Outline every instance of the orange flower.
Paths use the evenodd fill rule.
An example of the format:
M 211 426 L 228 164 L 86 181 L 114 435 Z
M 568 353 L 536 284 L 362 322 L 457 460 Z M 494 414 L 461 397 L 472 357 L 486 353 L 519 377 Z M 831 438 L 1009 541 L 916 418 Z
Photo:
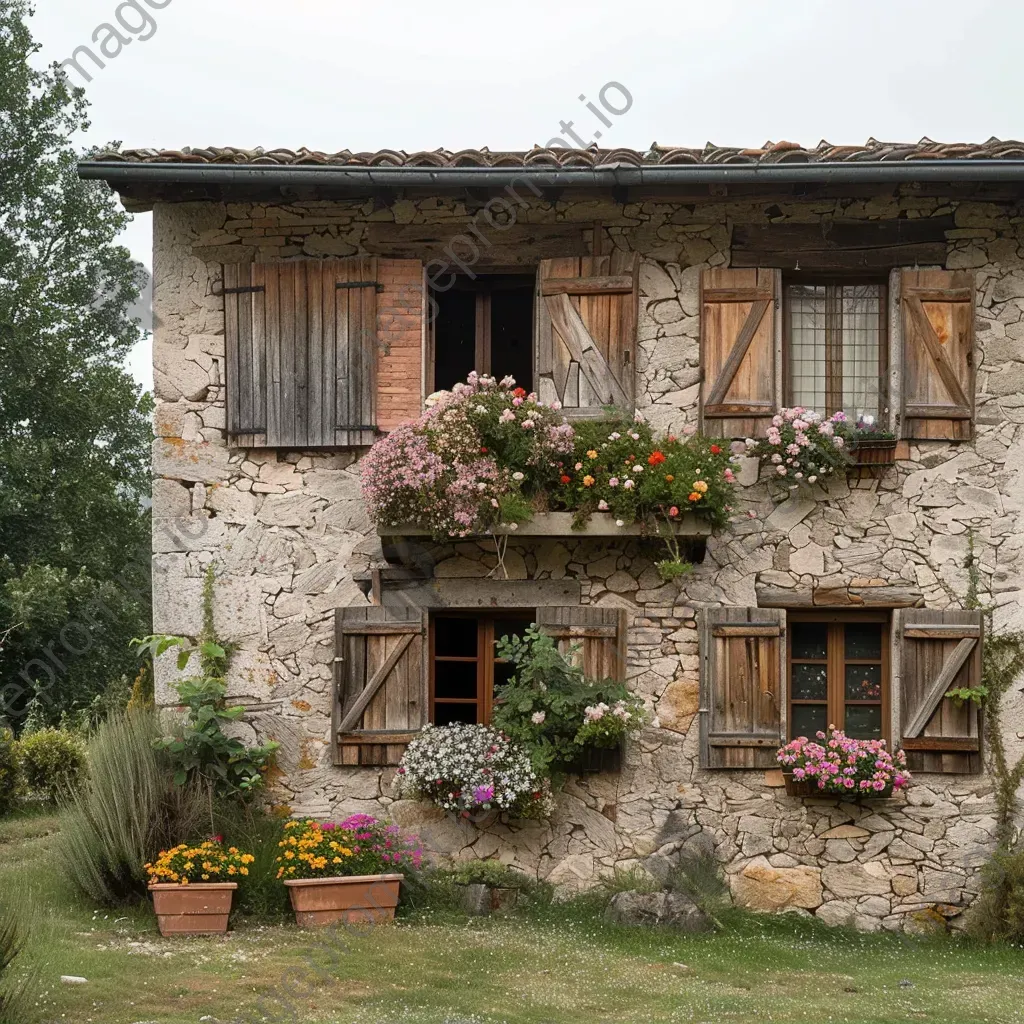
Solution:
M 701 495 L 696 492 L 691 492 L 688 496 L 688 500 L 691 502 L 696 502 L 701 500 Z
M 666 474 L 664 478 L 666 482 L 671 483 L 675 480 L 674 475 L 670 474 Z
M 563 484 L 567 484 L 571 482 L 571 477 L 565 474 L 560 477 L 560 482 Z
M 586 452 L 587 457 L 590 459 L 596 459 L 598 456 L 598 451 L 591 449 Z
M 584 487 L 589 487 L 593 486 L 596 481 L 594 477 L 590 475 L 584 475 L 582 482 Z
M 655 450 L 649 457 L 647 461 L 652 466 L 656 466 L 667 460 L 665 456 L 661 451 Z

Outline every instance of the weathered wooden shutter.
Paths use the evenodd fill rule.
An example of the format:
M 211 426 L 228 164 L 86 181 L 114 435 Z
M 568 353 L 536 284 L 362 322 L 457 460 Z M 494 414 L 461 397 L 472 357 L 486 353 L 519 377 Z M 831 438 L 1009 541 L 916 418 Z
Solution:
M 701 629 L 701 701 L 700 708 L 701 766 L 708 768 L 764 768 L 776 766 L 775 754 L 782 741 L 782 712 L 786 657 L 785 610 L 750 607 L 707 609 L 704 614 Z
M 966 271 L 920 271 L 904 270 L 901 274 L 900 290 L 902 313 L 902 437 L 912 439 L 966 440 L 972 436 L 975 399 L 974 343 L 975 339 L 975 290 L 973 273 Z
M 537 612 L 537 625 L 558 641 L 559 648 L 564 655 L 575 647 L 579 663 L 588 677 L 597 680 L 613 679 L 617 681 L 625 681 L 627 677 L 627 633 L 629 622 L 628 613 L 623 609 L 585 606 L 538 607 Z
M 703 271 L 701 281 L 701 325 L 702 421 L 704 433 L 712 436 L 751 437 L 761 433 L 782 404 L 778 381 L 778 340 L 776 336 L 776 310 L 778 303 L 778 273 L 771 269 L 712 269 Z
M 252 264 L 230 264 L 223 267 L 225 314 L 227 431 L 236 444 L 247 447 L 257 445 L 266 433 L 266 348 L 264 333 L 254 334 L 254 324 L 258 319 L 256 309 L 260 309 L 259 319 L 262 324 L 263 286 L 254 284 Z
M 901 742 L 911 770 L 963 774 L 981 771 L 981 715 L 975 702 L 958 703 L 944 695 L 953 688 L 975 687 L 981 684 L 983 619 L 981 611 L 906 609 L 896 612 L 895 647 L 899 660 Z
M 335 695 L 333 721 L 335 765 L 391 765 L 399 763 L 406 745 L 426 722 L 429 703 L 427 693 L 427 631 L 426 612 L 411 608 L 365 607 L 338 608 L 336 614 Z
M 262 444 L 269 447 L 311 448 L 371 444 L 376 436 L 378 341 L 377 308 L 377 260 L 366 258 L 339 260 L 317 260 L 224 267 L 228 428 L 238 444 L 253 443 L 252 435 L 262 435 Z
M 538 271 L 536 304 L 537 388 L 542 402 L 561 401 L 566 416 L 600 416 L 609 405 L 631 413 L 635 403 L 636 352 L 639 258 L 634 254 L 617 251 L 609 255 L 579 258 L 571 257 L 542 260 Z

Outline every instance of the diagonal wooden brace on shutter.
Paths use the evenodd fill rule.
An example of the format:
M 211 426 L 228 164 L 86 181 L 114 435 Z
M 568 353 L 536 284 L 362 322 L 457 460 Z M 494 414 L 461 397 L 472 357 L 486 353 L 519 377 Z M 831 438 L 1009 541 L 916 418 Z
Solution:
M 582 319 L 566 293 L 551 296 L 546 300 L 552 325 L 581 369 L 591 387 L 605 404 L 625 407 L 630 404 L 631 400 L 601 354 Z
M 927 316 L 921 302 L 928 300 L 929 293 L 913 291 L 903 297 L 908 312 L 934 364 L 942 383 L 949 395 L 951 404 L 947 406 L 920 406 L 908 404 L 904 412 L 909 416 L 941 416 L 950 419 L 970 419 L 972 415 L 971 403 L 964 391 L 944 347 Z
M 380 688 L 414 640 L 414 634 L 408 633 L 402 640 L 388 658 L 378 669 L 367 683 L 362 693 L 339 724 L 338 731 L 342 733 L 349 732 L 355 728 L 367 707 Z
M 943 666 L 942 670 L 929 689 L 915 716 L 904 729 L 904 738 L 915 738 L 919 736 L 958 674 L 971 654 L 978 642 L 978 635 L 976 630 L 972 635 L 963 637 L 955 648 L 951 657 Z M 905 636 L 913 636 L 913 630 L 909 628 L 903 632 Z M 948 631 L 944 638 L 950 638 Z
M 736 373 L 746 354 L 763 318 L 771 305 L 771 295 L 754 299 L 747 317 L 726 362 L 705 401 L 705 414 L 710 415 L 718 415 L 731 410 L 721 408 Z M 713 296 L 721 302 L 720 293 Z M 744 407 L 749 407 L 751 403 L 745 400 Z M 763 296 L 764 293 L 755 293 Z

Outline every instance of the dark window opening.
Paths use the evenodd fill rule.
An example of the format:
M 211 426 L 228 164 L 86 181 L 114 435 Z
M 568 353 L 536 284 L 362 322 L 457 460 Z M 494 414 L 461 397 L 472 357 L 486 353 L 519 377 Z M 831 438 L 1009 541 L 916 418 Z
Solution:
M 431 721 L 439 725 L 456 723 L 487 724 L 495 701 L 500 698 L 500 690 L 512 673 L 512 666 L 497 657 L 494 643 L 505 636 L 522 635 L 535 618 L 532 609 L 481 615 L 451 613 L 434 616 L 431 622 L 430 682 L 431 686 Z
M 888 618 L 797 618 L 791 615 L 789 655 L 789 735 L 811 737 L 832 725 L 856 739 L 881 739 L 888 737 L 889 677 Z
M 464 381 L 472 370 L 501 378 L 509 374 L 527 391 L 533 391 L 533 329 L 535 281 L 533 275 L 483 275 L 474 279 L 460 277 L 450 290 L 435 293 L 437 311 L 433 326 L 433 390 L 449 389 L 457 382 Z
M 802 280 L 787 283 L 785 290 L 786 313 L 785 324 L 788 404 L 802 406 L 828 416 L 843 410 L 851 419 L 874 422 L 884 415 L 886 359 L 886 287 L 882 283 Z

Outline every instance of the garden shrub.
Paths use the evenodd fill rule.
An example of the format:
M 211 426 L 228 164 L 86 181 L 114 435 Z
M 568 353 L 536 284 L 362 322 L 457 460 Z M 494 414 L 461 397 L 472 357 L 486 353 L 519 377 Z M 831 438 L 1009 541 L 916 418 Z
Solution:
M 481 860 L 477 859 L 460 865 L 451 871 L 450 876 L 454 883 L 460 885 L 481 884 L 497 888 L 506 888 L 527 889 L 538 884 L 523 872 L 491 859 Z
M 24 779 L 29 790 L 53 803 L 78 791 L 85 780 L 88 770 L 88 760 L 85 745 L 79 737 L 68 731 L 50 727 L 23 737 L 18 745 Z
M 982 882 L 981 893 L 968 917 L 969 930 L 977 937 L 990 941 L 1000 941 L 1019 945 L 1024 943 L 1024 850 L 1016 850 L 1011 852 L 997 851 L 982 870 Z
M 24 950 L 27 937 L 22 915 L 13 903 L 0 903 L 0 1024 L 24 1024 L 27 1013 L 25 998 L 29 980 L 14 981 L 12 969 Z
M 249 866 L 249 874 L 235 895 L 234 908 L 238 913 L 264 921 L 282 920 L 291 915 L 288 893 L 277 877 L 278 867 L 276 859 L 280 851 L 278 844 L 282 836 L 284 821 L 278 816 L 268 814 L 253 806 L 237 802 L 219 801 L 214 808 L 214 827 L 217 834 L 223 837 L 225 844 L 232 845 L 251 853 L 255 859 Z
M 5 728 L 0 728 L 0 816 L 9 812 L 17 801 L 23 786 L 23 779 L 19 746 L 11 731 Z
M 115 907 L 146 895 L 145 863 L 154 859 L 160 851 L 190 840 L 208 837 L 213 830 L 209 788 L 197 784 L 176 787 L 168 756 L 153 745 L 160 733 L 154 714 L 141 712 L 112 717 L 99 726 L 90 743 L 91 775 L 86 785 L 62 806 L 56 848 L 57 863 L 72 886 L 95 903 Z

